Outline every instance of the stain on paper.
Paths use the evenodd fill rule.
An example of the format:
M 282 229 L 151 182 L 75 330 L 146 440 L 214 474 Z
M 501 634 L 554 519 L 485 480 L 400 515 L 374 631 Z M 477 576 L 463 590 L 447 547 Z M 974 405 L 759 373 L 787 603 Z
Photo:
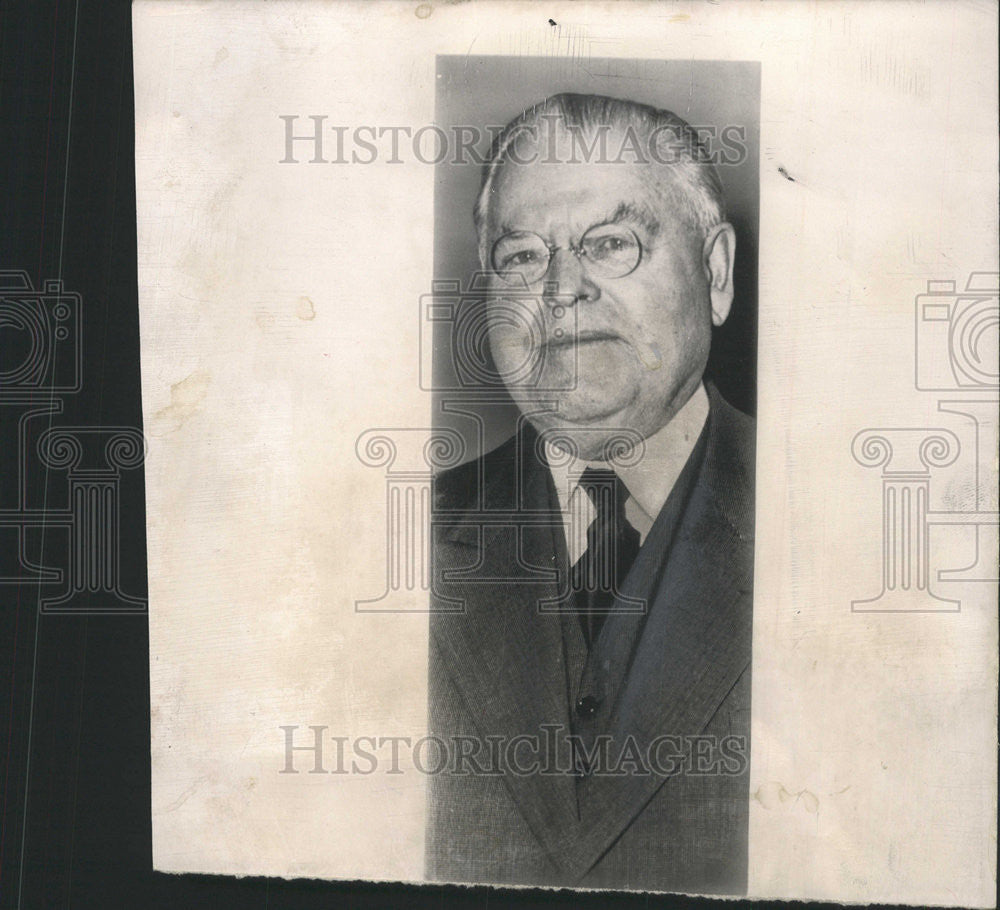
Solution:
M 175 431 L 180 428 L 187 419 L 195 413 L 206 396 L 211 379 L 207 371 L 195 371 L 184 379 L 171 385 L 171 403 L 153 414 L 151 434 L 155 436 L 161 436 Z
M 309 321 L 314 319 L 316 314 L 314 302 L 308 296 L 304 295 L 298 298 L 296 306 L 296 315 L 300 320 Z
M 762 785 L 752 794 L 752 798 L 767 810 L 772 810 L 789 803 L 801 803 L 806 812 L 817 815 L 819 808 L 819 798 L 809 790 L 804 789 L 794 792 L 788 790 L 779 782 L 769 782 Z

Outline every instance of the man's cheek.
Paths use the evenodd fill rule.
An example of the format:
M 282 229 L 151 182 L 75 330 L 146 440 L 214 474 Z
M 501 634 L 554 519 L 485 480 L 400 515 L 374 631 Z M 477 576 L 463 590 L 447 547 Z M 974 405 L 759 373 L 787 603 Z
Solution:
M 490 350 L 498 370 L 505 378 L 518 376 L 535 371 L 539 365 L 541 353 L 536 341 L 531 334 L 515 327 L 492 327 L 489 334 Z
M 498 325 L 494 324 L 491 328 L 489 334 L 490 345 L 495 354 L 499 356 L 513 356 L 522 358 L 532 350 L 532 335 L 521 327 Z
M 635 343 L 625 340 L 614 340 L 581 345 L 576 352 L 577 364 L 581 379 L 602 382 L 615 382 L 617 378 L 623 379 L 632 372 L 636 362 Z

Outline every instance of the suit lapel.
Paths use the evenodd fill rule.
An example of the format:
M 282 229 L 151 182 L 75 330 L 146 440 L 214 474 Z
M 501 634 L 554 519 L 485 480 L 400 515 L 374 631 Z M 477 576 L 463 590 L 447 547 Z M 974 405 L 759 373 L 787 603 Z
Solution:
M 615 646 L 605 659 L 609 661 L 609 690 L 618 693 L 597 732 L 612 735 L 612 762 L 628 737 L 634 738 L 643 757 L 650 742 L 660 735 L 691 736 L 702 732 L 750 662 L 753 563 L 752 556 L 753 513 L 750 480 L 744 473 L 746 457 L 725 418 L 729 408 L 715 393 L 705 458 L 674 536 L 660 582 L 641 630 L 623 629 L 623 634 L 610 637 Z M 581 784 L 582 824 L 575 871 L 581 875 L 594 865 L 665 782 L 665 776 L 654 773 L 647 776 L 631 773 L 620 776 L 592 775 Z M 639 572 L 654 570 L 637 564 Z
M 558 614 L 539 612 L 539 603 L 556 599 L 561 561 L 552 558 L 564 546 L 558 509 L 552 509 L 550 472 L 533 457 L 534 435 L 526 429 L 519 443 L 489 464 L 492 475 L 481 478 L 485 510 L 435 516 L 435 588 L 442 597 L 464 602 L 464 612 L 433 615 L 431 627 L 453 680 L 482 735 L 502 736 L 505 744 L 524 734 L 557 745 L 557 754 L 549 757 L 561 767 L 569 766 L 565 663 Z M 568 836 L 578 822 L 573 778 L 567 774 L 513 774 L 508 772 L 502 777 L 521 813 L 554 863 L 565 868 Z M 522 765 L 530 761 L 531 748 L 526 745 L 520 753 Z M 544 725 L 559 727 L 547 735 Z M 503 524 L 503 514 L 514 517 Z

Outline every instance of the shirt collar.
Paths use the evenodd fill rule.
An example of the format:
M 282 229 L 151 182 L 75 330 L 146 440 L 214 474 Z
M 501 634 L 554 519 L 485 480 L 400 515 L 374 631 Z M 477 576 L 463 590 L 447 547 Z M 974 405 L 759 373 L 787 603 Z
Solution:
M 635 466 L 615 468 L 630 493 L 626 507 L 629 518 L 643 539 L 660 512 L 693 450 L 708 417 L 710 403 L 703 383 L 697 389 L 669 423 L 645 440 L 645 455 Z M 609 465 L 604 462 L 587 461 L 566 455 L 545 441 L 545 453 L 554 481 L 562 512 L 567 513 L 583 472 L 588 467 L 608 469 Z

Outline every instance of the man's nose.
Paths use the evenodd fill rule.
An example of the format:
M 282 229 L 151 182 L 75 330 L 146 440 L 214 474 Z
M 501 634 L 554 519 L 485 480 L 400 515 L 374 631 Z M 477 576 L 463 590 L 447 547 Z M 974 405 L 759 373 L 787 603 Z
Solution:
M 585 271 L 584 264 L 573 249 L 559 249 L 552 256 L 544 280 L 558 298 L 551 295 L 546 296 L 553 304 L 575 303 L 583 299 L 594 301 L 600 297 L 600 289 L 590 278 Z

